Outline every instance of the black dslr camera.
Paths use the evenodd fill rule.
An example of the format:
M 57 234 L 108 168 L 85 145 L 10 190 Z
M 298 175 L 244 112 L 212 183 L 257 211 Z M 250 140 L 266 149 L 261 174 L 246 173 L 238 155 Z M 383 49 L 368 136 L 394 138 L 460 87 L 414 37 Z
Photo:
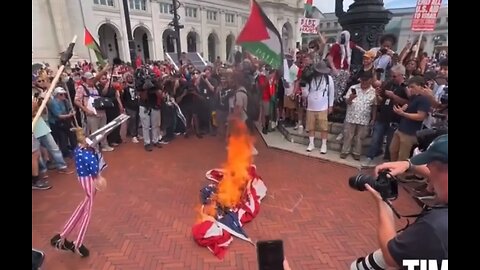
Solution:
M 315 76 L 317 76 L 317 72 L 315 70 L 313 65 L 308 65 L 310 66 L 306 66 L 302 72 L 300 80 L 300 83 L 299 83 L 301 87 L 304 87 L 312 81 Z
M 142 91 L 147 89 L 150 90 L 156 90 L 155 85 L 155 75 L 152 70 L 151 70 L 147 67 L 141 67 L 136 70 L 134 74 L 135 82 L 135 87 L 137 91 Z
M 370 175 L 360 174 L 353 176 L 349 178 L 349 186 L 354 189 L 360 191 L 366 191 L 365 184 L 369 184 L 372 188 L 379 192 L 382 198 L 386 200 L 395 200 L 398 196 L 398 182 L 396 178 L 390 174 L 390 170 L 381 171 L 376 179 Z

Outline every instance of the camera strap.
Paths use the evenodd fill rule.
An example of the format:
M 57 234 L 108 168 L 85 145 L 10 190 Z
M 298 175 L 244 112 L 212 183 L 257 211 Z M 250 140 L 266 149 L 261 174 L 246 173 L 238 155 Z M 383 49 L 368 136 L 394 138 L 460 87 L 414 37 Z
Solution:
M 401 229 L 396 232 L 399 233 L 407 229 L 410 224 L 410 222 L 409 218 L 413 218 L 418 219 L 418 218 L 423 216 L 424 215 L 428 212 L 435 209 L 441 209 L 448 208 L 448 205 L 440 205 L 432 206 L 424 205 L 424 206 L 421 212 L 417 214 L 407 215 L 402 215 L 395 209 L 391 203 L 391 202 L 386 199 L 384 199 L 384 201 L 392 210 L 395 215 L 398 219 L 405 218 L 407 219 L 407 223 L 404 228 Z

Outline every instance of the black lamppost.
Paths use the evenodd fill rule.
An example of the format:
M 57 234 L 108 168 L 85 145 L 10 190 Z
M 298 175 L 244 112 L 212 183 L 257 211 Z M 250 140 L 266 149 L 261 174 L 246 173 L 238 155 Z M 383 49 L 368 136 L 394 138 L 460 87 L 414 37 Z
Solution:
M 129 47 L 130 56 L 132 65 L 134 66 L 135 60 L 136 59 L 135 44 L 132 33 L 130 20 L 129 11 L 128 1 L 127 0 L 123 0 L 124 16 L 125 18 L 127 35 Z
M 178 10 L 180 6 L 180 2 L 176 0 L 172 0 L 173 7 L 171 12 L 173 12 L 174 17 L 172 22 L 169 23 L 169 26 L 173 26 L 176 34 L 175 38 L 176 40 L 177 55 L 179 63 L 180 63 L 181 59 L 181 48 L 180 33 L 180 29 L 184 28 L 184 26 L 179 24 L 180 17 L 178 14 Z

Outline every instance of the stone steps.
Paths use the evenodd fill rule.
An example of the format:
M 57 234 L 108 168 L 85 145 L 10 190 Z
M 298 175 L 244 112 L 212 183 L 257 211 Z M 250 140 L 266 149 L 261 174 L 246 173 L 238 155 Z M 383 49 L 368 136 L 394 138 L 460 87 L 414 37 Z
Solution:
M 344 140 L 339 141 L 335 140 L 339 133 L 340 134 L 343 129 L 343 123 L 337 123 L 329 122 L 329 132 L 327 141 L 328 149 L 333 151 L 340 152 Z M 309 139 L 307 134 L 304 130 L 300 135 L 298 131 L 290 127 L 285 127 L 280 125 L 276 128 L 284 135 L 285 139 L 291 142 L 301 144 L 307 146 L 309 145 Z M 371 141 L 371 137 L 368 137 L 363 140 L 362 151 L 363 156 L 367 152 Z M 316 148 L 320 148 L 321 144 L 320 132 L 315 132 L 315 139 L 314 143 Z M 356 139 L 354 137 L 353 141 Z

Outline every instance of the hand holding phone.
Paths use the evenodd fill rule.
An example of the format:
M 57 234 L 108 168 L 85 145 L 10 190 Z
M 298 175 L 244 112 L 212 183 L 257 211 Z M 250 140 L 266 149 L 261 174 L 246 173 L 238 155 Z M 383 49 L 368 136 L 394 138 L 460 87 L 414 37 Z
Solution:
M 256 245 L 257 249 L 257 259 L 259 267 L 259 270 L 285 270 L 283 266 L 284 266 L 284 262 L 283 241 L 281 240 L 268 240 L 266 241 L 258 241 Z

